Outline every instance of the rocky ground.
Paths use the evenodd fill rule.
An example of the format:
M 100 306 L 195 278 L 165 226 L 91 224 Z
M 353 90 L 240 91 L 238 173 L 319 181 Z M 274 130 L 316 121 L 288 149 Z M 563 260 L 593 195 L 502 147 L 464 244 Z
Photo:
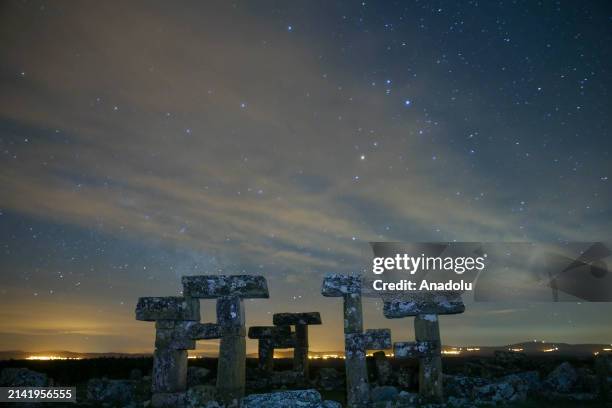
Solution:
M 446 404 L 434 404 L 419 399 L 417 392 L 417 375 L 415 362 L 405 365 L 379 354 L 368 360 L 371 386 L 372 407 L 396 408 L 405 407 L 466 407 L 487 406 L 534 407 L 612 407 L 610 402 L 612 382 L 612 357 L 601 357 L 585 360 L 534 359 L 513 353 L 498 353 L 495 358 L 449 359 L 444 361 L 445 372 L 444 383 Z M 78 382 L 73 379 L 74 372 L 64 375 L 60 368 L 62 362 L 32 367 L 19 367 L 19 361 L 1 362 L 0 386 L 20 386 L 77 385 L 78 406 L 103 407 L 144 407 L 150 404 L 150 379 L 148 362 L 138 361 L 131 362 L 137 366 L 128 370 L 131 361 L 122 358 L 122 362 L 98 361 L 97 365 L 90 362 L 70 362 L 72 368 L 83 365 Z M 254 363 L 248 364 L 247 377 L 248 397 L 243 400 L 244 408 L 273 408 L 286 407 L 319 408 L 340 408 L 344 402 L 344 378 L 342 360 L 314 361 L 311 371 L 312 378 L 307 381 L 291 370 L 289 361 L 276 362 L 276 371 L 269 376 L 257 370 Z M 220 407 L 215 401 L 215 359 L 194 360 L 188 371 L 189 390 L 186 395 L 185 406 L 215 408 Z M 108 366 L 110 375 L 104 376 L 104 366 Z M 58 376 L 55 380 L 50 377 L 51 372 Z M 99 374 L 87 380 L 92 372 Z

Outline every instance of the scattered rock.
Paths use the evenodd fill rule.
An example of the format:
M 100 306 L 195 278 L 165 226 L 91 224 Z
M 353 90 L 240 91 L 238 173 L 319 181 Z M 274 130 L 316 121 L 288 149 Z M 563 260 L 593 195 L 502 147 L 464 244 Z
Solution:
M 252 394 L 244 398 L 242 404 L 242 408 L 330 408 L 341 408 L 341 404 L 334 401 L 323 401 L 319 392 L 313 389 L 307 389 L 309 390 L 285 391 L 263 394 Z
M 540 392 L 542 388 L 542 383 L 540 378 L 540 374 L 536 371 L 529 371 L 525 372 L 521 372 L 512 375 L 519 377 L 525 384 L 527 388 L 527 392 L 530 394 L 535 394 Z
M 576 383 L 578 378 L 576 371 L 570 363 L 564 362 L 553 370 L 548 376 L 544 384 L 554 392 L 563 393 L 569 393 Z
M 370 394 L 373 402 L 378 402 L 391 401 L 395 400 L 398 396 L 399 392 L 397 388 L 392 386 L 380 386 L 372 389 Z
M 320 388 L 326 391 L 330 391 L 343 388 L 344 386 L 344 376 L 339 373 L 337 369 L 331 368 L 320 368 L 318 375 L 318 384 Z
M 210 374 L 210 370 L 202 367 L 197 367 L 193 366 L 188 368 L 187 373 L 187 381 L 188 387 L 191 387 L 205 384 L 205 379 Z
M 460 375 L 445 375 L 443 382 L 445 395 L 461 398 L 468 398 L 472 396 L 474 388 L 481 387 L 491 383 L 489 380 L 479 377 L 471 377 Z
M 499 382 L 488 384 L 481 387 L 476 387 L 473 392 L 473 397 L 481 402 L 501 403 L 514 402 L 522 402 L 526 400 L 528 388 L 524 381 L 519 377 L 513 374 L 505 377 Z
M 0 374 L 0 386 L 25 387 L 42 387 L 52 385 L 52 381 L 45 374 L 30 370 L 26 368 L 4 368 Z
M 184 403 L 185 408 L 197 408 L 205 406 L 214 406 L 215 401 L 217 397 L 216 388 L 215 386 L 207 385 L 196 385 L 189 388 L 185 394 Z
M 104 378 L 93 378 L 88 381 L 87 386 L 87 399 L 92 402 L 112 404 L 113 405 L 126 405 L 132 403 L 136 400 L 135 384 L 133 381 L 125 380 L 111 380 Z

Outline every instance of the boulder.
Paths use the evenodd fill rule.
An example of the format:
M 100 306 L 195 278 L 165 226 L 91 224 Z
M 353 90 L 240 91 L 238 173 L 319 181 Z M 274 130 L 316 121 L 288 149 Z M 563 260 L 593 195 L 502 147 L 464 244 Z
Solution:
M 242 408 L 331 408 L 341 408 L 341 404 L 334 401 L 323 401 L 319 392 L 313 389 L 308 390 L 284 391 L 262 394 L 252 394 L 244 398 L 242 402 Z
M 398 388 L 391 386 L 380 386 L 372 389 L 370 394 L 372 402 L 377 402 L 394 401 L 398 397 L 399 393 Z
M 185 408 L 189 408 L 212 407 L 218 405 L 216 401 L 217 395 L 215 386 L 207 385 L 197 385 L 189 388 L 185 394 L 184 400 L 184 404 Z
M 87 386 L 87 398 L 90 402 L 114 405 L 127 405 L 133 403 L 136 399 L 136 389 L 134 381 L 124 380 L 111 380 L 104 378 L 93 378 L 88 381 Z
M 445 375 L 443 380 L 444 392 L 445 395 L 452 396 L 458 398 L 467 398 L 471 397 L 475 388 L 482 387 L 491 383 L 490 381 L 484 378 L 459 375 Z
M 497 382 L 474 388 L 473 393 L 474 399 L 479 403 L 490 403 L 499 404 L 519 402 L 525 401 L 527 397 L 528 388 L 524 381 L 519 377 L 513 374 L 505 377 L 501 380 Z
M 534 394 L 539 393 L 542 389 L 542 383 L 540 378 L 540 374 L 536 371 L 526 371 L 528 372 L 523 372 L 512 374 L 518 377 L 524 382 L 527 387 L 527 392 L 530 394 Z
M 547 377 L 545 381 L 545 386 L 554 392 L 565 393 L 570 392 L 577 382 L 578 376 L 576 371 L 570 363 L 564 362 L 554 369 Z
M 42 387 L 52 385 L 50 380 L 46 374 L 41 373 L 24 368 L 4 368 L 0 374 L 0 386 L 23 387 Z

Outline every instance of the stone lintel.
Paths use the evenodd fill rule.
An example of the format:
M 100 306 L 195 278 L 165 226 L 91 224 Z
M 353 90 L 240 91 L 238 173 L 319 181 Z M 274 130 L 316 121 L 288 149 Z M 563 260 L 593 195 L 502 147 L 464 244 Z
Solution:
M 362 333 L 345 333 L 345 353 L 350 357 L 358 356 L 365 357 L 367 350 L 379 350 L 391 348 L 391 334 L 390 329 L 370 329 Z
M 223 333 L 222 327 L 220 325 L 213 323 L 198 323 L 190 326 L 190 337 L 195 340 L 216 339 L 221 338 Z
M 401 318 L 415 316 L 425 314 L 441 314 L 457 314 L 465 312 L 465 305 L 459 297 L 450 299 L 445 296 L 437 295 L 432 298 L 431 301 L 384 301 L 383 313 L 386 318 Z
M 391 348 L 392 345 L 391 340 L 391 329 L 368 329 L 363 333 L 364 339 L 364 345 L 366 350 L 382 350 Z
M 413 342 L 398 342 L 394 343 L 394 356 L 397 358 L 417 358 L 432 357 L 440 354 L 441 350 L 441 346 L 439 342 L 429 341 L 417 341 Z
M 208 275 L 204 276 L 182 276 L 182 282 L 185 294 L 195 298 L 212 299 L 221 297 L 232 296 L 243 298 L 269 298 L 269 294 L 266 280 L 263 276 L 253 275 Z
M 278 326 L 297 325 L 319 325 L 322 323 L 321 318 L 319 312 L 304 312 L 300 313 L 277 313 L 273 315 L 273 324 Z
M 171 297 L 141 297 L 138 301 L 135 312 L 136 316 L 136 320 L 147 321 L 167 320 L 200 321 L 199 300 L 183 297 L 169 296 Z
M 330 273 L 325 276 L 323 282 L 321 292 L 323 296 L 330 297 L 341 297 L 350 294 L 361 293 L 361 275 L 349 275 Z
M 282 336 L 287 337 L 291 335 L 291 328 L 288 326 L 251 326 L 248 331 L 248 337 L 252 339 L 263 339 L 267 338 L 280 337 Z

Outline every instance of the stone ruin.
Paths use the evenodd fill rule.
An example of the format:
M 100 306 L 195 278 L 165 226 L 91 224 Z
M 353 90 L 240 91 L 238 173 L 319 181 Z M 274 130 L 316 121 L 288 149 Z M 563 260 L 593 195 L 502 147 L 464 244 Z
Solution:
M 362 279 L 360 275 L 327 274 L 324 279 L 321 291 L 322 295 L 328 297 L 343 297 L 345 351 L 345 365 L 347 389 L 347 405 L 355 408 L 366 407 L 370 404 L 370 390 L 366 362 L 366 356 L 367 350 L 381 350 L 391 348 L 391 333 L 389 329 L 370 329 L 363 331 L 362 303 L 361 299 Z
M 151 403 L 153 407 L 183 406 L 187 389 L 187 372 L 188 350 L 194 350 L 197 340 L 220 339 L 216 389 L 217 399 L 227 407 L 238 407 L 245 394 L 246 366 L 246 330 L 243 298 L 269 298 L 266 280 L 262 276 L 240 275 L 213 275 L 209 276 L 186 276 L 182 278 L 183 296 L 153 297 L 139 298 L 136 310 L 136 320 L 154 321 L 156 330 Z M 415 342 L 396 342 L 393 347 L 396 358 L 419 358 L 419 394 L 426 400 L 443 402 L 440 331 L 437 315 L 463 313 L 465 307 L 458 293 L 437 293 L 413 300 L 385 300 L 383 314 L 387 319 L 415 316 Z M 392 347 L 390 329 L 363 329 L 362 302 L 362 276 L 355 275 L 329 274 L 324 278 L 321 292 L 324 297 L 343 297 L 346 383 L 348 407 L 360 408 L 369 406 L 371 399 L 366 362 L 367 350 L 385 350 Z M 248 338 L 258 339 L 259 367 L 263 372 L 272 373 L 274 350 L 278 348 L 294 348 L 294 372 L 298 372 L 306 381 L 309 375 L 308 342 L 308 325 L 322 324 L 319 312 L 303 313 L 278 313 L 273 315 L 273 326 L 254 326 L 249 329 Z M 200 299 L 216 299 L 216 323 L 200 323 Z
M 269 294 L 265 278 L 261 276 L 239 275 L 213 275 L 209 276 L 186 276 L 182 278 L 183 290 L 183 297 L 144 297 L 139 299 L 136 309 L 136 320 L 156 321 L 156 333 L 152 385 L 152 407 L 181 406 L 187 387 L 187 350 L 195 350 L 195 341 L 205 339 L 220 339 L 220 343 L 217 374 L 217 396 L 227 406 L 238 406 L 245 392 L 246 331 L 243 298 L 268 298 Z M 200 310 L 199 299 L 216 299 L 216 323 L 200 323 Z
M 309 349 L 308 330 L 308 325 L 320 325 L 322 322 L 319 312 L 306 312 L 304 313 L 278 313 L 273 315 L 273 322 L 274 326 L 253 326 L 249 328 L 248 336 L 252 339 L 258 339 L 258 346 L 259 368 L 266 373 L 271 373 L 273 370 L 273 355 L 275 349 L 288 348 L 294 348 L 293 365 L 293 370 L 300 373 L 304 380 L 308 379 L 309 375 L 309 366 L 308 353 Z M 294 325 L 295 330 L 291 331 Z
M 444 398 L 443 393 L 443 377 L 441 355 L 441 342 L 438 315 L 443 314 L 458 314 L 464 312 L 465 307 L 459 294 L 454 292 L 444 293 L 439 291 L 434 294 L 427 294 L 412 300 L 390 300 L 384 302 L 383 313 L 385 317 L 390 319 L 414 316 L 415 342 L 394 342 L 394 356 L 399 359 L 406 358 L 419 358 L 419 394 L 423 399 L 435 402 L 442 402 Z

